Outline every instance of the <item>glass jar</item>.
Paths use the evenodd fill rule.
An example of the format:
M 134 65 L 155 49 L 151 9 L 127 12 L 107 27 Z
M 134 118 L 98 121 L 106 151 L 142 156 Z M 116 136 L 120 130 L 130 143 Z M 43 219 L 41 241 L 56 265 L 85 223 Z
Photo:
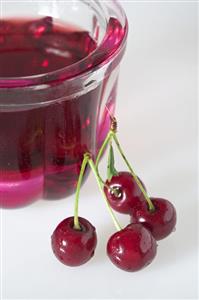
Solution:
M 22 19 L 27 20 L 26 30 L 32 29 L 36 23 L 39 34 L 44 32 L 49 24 L 61 22 L 70 28 L 71 34 L 75 33 L 76 40 L 80 46 L 88 47 L 87 40 L 81 39 L 89 34 L 90 42 L 94 42 L 95 47 L 86 56 L 71 64 L 53 71 L 25 76 L 0 76 L 0 207 L 13 208 L 26 205 L 38 199 L 57 199 L 65 197 L 75 191 L 83 155 L 87 151 L 91 152 L 94 158 L 110 127 L 110 113 L 114 115 L 119 68 L 120 62 L 123 56 L 126 44 L 128 30 L 127 19 L 120 5 L 115 0 L 103 1 L 92 0 L 84 1 L 77 0 L 71 1 L 54 0 L 50 1 L 2 1 L 0 28 L 0 39 L 2 30 L 9 30 L 5 25 L 13 20 Z M 9 62 L 5 58 L 4 63 L 9 67 Z M 32 26 L 29 21 L 34 19 Z M 17 34 L 13 31 L 13 38 Z M 2 46 L 0 42 L 0 56 Z M 4 34 L 2 38 L 7 38 Z

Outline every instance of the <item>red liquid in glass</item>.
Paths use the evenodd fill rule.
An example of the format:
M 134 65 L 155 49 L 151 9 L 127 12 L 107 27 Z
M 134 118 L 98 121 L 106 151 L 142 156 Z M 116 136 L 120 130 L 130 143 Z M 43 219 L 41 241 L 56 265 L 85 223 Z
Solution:
M 96 155 L 96 132 L 99 136 L 99 139 L 103 139 L 109 127 L 107 111 L 103 117 L 103 133 L 98 126 L 99 109 L 106 83 L 105 81 L 96 88 L 75 99 L 67 100 L 44 106 L 39 106 L 35 108 L 6 111 L 0 109 L 0 206 L 5 207 L 16 207 L 23 206 L 38 198 L 56 199 L 64 197 L 74 192 L 84 152 L 89 151 Z M 19 77 L 43 74 L 54 71 L 75 63 L 84 58 L 94 51 L 97 45 L 87 32 L 66 26 L 54 25 L 50 16 L 39 20 L 0 20 L 0 77 L 6 77 L 6 81 L 12 77 Z M 110 109 L 114 109 L 116 83 L 111 92 Z M 94 65 L 102 58 L 100 53 L 92 63 Z M 108 36 L 104 43 L 110 42 Z M 27 103 L 32 101 L 27 96 Z M 79 72 L 83 71 L 80 64 Z

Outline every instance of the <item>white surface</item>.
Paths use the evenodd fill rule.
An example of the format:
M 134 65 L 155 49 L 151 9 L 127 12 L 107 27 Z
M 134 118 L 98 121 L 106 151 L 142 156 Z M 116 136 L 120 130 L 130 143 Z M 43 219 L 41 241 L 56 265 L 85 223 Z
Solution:
M 157 257 L 151 265 L 142 271 L 135 273 L 127 273 L 115 268 L 106 257 L 105 252 L 107 238 L 115 231 L 96 186 L 94 179 L 90 176 L 81 193 L 81 204 L 80 209 L 81 215 L 87 218 L 96 225 L 98 234 L 98 245 L 95 257 L 87 264 L 79 268 L 68 268 L 58 262 L 53 255 L 50 246 L 50 236 L 56 225 L 64 218 L 72 213 L 73 197 L 60 201 L 54 202 L 40 201 L 29 207 L 18 210 L 3 210 L 1 214 L 2 232 L 1 236 L 2 242 L 2 299 L 9 299 L 19 298 L 28 299 L 109 298 L 115 299 L 122 298 L 128 299 L 145 298 L 149 299 L 174 298 L 197 298 L 197 156 L 196 142 L 197 138 L 197 90 L 196 74 L 197 70 L 196 47 L 196 3 L 170 2 L 166 3 L 122 1 L 128 16 L 130 29 L 127 52 L 123 61 L 121 72 L 118 98 L 117 115 L 119 122 L 119 137 L 128 157 L 147 186 L 150 193 L 156 196 L 162 196 L 171 200 L 176 205 L 178 216 L 177 230 L 168 238 L 159 242 L 158 253 Z M 119 217 L 125 225 L 129 217 Z M 121 170 L 123 165 L 120 160 L 118 166 Z

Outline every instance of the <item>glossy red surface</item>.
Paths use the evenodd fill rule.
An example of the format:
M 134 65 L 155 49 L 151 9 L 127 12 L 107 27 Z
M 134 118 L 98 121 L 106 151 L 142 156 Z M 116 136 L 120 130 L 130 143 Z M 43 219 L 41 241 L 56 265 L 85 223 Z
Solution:
M 167 200 L 159 198 L 151 198 L 152 201 L 155 207 L 155 211 L 151 213 L 148 209 L 147 203 L 143 202 L 139 204 L 134 207 L 133 208 L 131 212 L 131 221 L 134 223 L 138 223 L 138 222 L 145 226 L 145 227 L 151 231 L 156 240 L 158 240 L 162 239 L 166 237 L 173 231 L 174 231 L 176 223 L 176 212 L 175 208 L 172 203 Z
M 122 230 L 112 235 L 108 242 L 107 247 L 107 253 L 109 257 L 113 264 L 114 264 L 119 268 L 130 272 L 137 271 L 147 266 L 154 258 L 156 254 L 156 250 L 157 246 L 156 241 L 150 232 L 145 227 L 140 224 L 131 224 Z
M 105 193 L 110 204 L 113 209 L 121 213 L 128 214 L 129 214 L 134 206 L 142 200 L 144 199 L 141 191 L 137 184 L 134 180 L 132 176 L 129 172 L 120 172 L 119 171 L 118 176 L 113 176 L 111 180 L 110 181 L 106 180 L 106 185 L 104 188 Z M 118 195 L 116 195 L 112 192 L 115 188 L 118 192 Z M 142 184 L 144 187 L 143 183 Z
M 77 62 L 95 50 L 97 45 L 90 36 L 88 32 L 79 30 L 70 26 L 61 24 L 57 25 L 51 17 L 43 17 L 45 18 L 31 20 L 11 19 L 0 20 L 0 77 L 15 77 L 28 76 L 47 73 L 60 69 Z
M 53 233 L 51 238 L 52 248 L 55 255 L 59 261 L 68 266 L 78 266 L 83 264 L 90 260 L 94 254 L 97 242 L 97 239 L 95 227 L 87 220 L 83 218 L 79 217 L 79 220 L 82 230 L 74 230 L 73 225 L 74 217 L 70 217 L 63 220 L 57 227 Z

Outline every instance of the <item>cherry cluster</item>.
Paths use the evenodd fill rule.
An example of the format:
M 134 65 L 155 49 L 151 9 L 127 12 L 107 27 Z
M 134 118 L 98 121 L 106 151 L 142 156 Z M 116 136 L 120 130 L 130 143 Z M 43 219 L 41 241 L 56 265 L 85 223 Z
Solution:
M 87 163 L 90 166 L 96 178 L 98 185 L 117 230 L 109 239 L 107 243 L 107 254 L 114 265 L 123 270 L 132 272 L 137 271 L 150 264 L 156 255 L 157 249 L 157 241 L 166 237 L 175 229 L 176 221 L 176 211 L 172 203 L 165 199 L 159 198 L 152 198 L 148 196 L 145 185 L 134 172 L 122 150 L 116 135 L 116 127 L 112 126 L 99 152 L 95 162 L 92 159 L 90 153 L 85 153 L 80 172 L 79 179 L 77 185 L 74 214 L 74 217 L 70 217 L 62 221 L 57 227 L 53 233 L 51 238 L 53 251 L 56 257 L 64 264 L 70 266 L 78 266 L 83 264 L 90 260 L 94 253 L 97 243 L 96 228 L 87 220 L 78 216 L 78 208 L 79 194 L 83 176 Z M 99 161 L 104 151 L 108 144 L 110 145 L 107 173 L 107 180 L 104 182 L 101 177 L 98 170 Z M 112 144 L 113 139 L 130 172 L 118 172 L 115 168 L 114 156 Z M 131 216 L 130 217 L 130 222 L 126 227 L 122 229 L 112 210 Z M 111 124 L 115 124 L 115 118 Z
M 115 265 L 127 271 L 136 271 L 149 264 L 156 255 L 157 245 L 156 241 L 165 238 L 174 230 L 176 223 L 176 212 L 172 203 L 165 199 L 157 198 L 150 198 L 151 209 L 149 208 L 149 204 L 137 184 L 132 178 L 131 172 L 119 172 L 117 176 L 113 176 L 111 180 L 107 181 L 104 189 L 108 200 L 112 208 L 121 213 L 128 214 L 130 215 L 130 225 L 113 235 L 108 241 L 107 250 L 108 256 Z

